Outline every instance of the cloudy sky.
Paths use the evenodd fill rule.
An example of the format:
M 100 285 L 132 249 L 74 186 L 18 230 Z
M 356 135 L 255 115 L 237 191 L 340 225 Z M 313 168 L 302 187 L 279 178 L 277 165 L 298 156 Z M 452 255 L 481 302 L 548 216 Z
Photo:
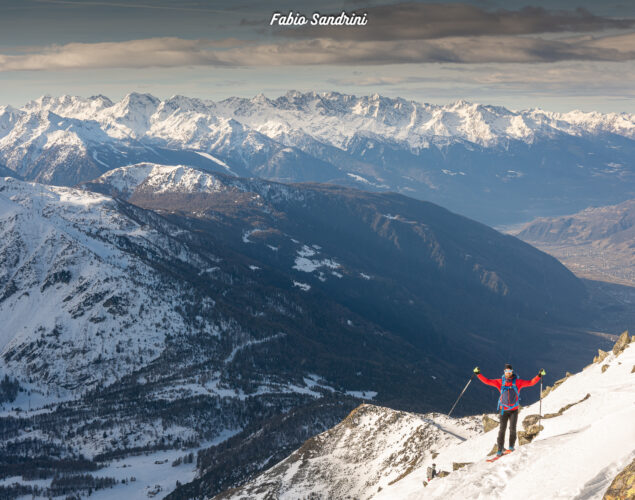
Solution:
M 502 0 L 395 2 L 350 0 L 313 2 L 284 0 L 269 2 L 245 0 L 222 1 L 154 0 L 0 0 L 0 104 L 20 105 L 43 94 L 106 95 L 115 100 L 132 91 L 149 92 L 162 98 L 178 94 L 211 99 L 262 94 L 273 98 L 291 89 L 400 96 L 426 102 L 441 103 L 463 99 L 518 108 L 540 107 L 561 111 L 575 109 L 635 112 L 635 3 L 631 0 L 535 0 L 527 2 Z M 310 19 L 313 14 L 366 13 L 367 25 L 351 27 L 269 26 L 274 11 L 300 13 Z

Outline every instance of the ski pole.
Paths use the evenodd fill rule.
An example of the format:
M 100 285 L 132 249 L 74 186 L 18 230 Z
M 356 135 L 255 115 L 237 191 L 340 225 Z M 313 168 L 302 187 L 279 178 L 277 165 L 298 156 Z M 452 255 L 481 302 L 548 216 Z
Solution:
M 540 380 L 540 395 L 539 412 L 539 426 L 542 416 L 542 377 Z
M 468 382 L 461 392 L 459 396 L 454 404 L 448 414 L 449 417 L 462 396 L 463 395 L 470 384 L 474 376 L 474 373 L 470 378 Z

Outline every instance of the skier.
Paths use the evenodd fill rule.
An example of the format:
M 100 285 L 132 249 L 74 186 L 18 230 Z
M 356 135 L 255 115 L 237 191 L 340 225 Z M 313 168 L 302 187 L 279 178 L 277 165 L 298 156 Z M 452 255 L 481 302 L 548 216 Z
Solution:
M 433 463 L 432 466 L 427 468 L 427 477 L 429 483 L 433 478 L 437 476 L 436 466 L 437 465 Z
M 497 444 L 498 445 L 497 458 L 503 454 L 503 446 L 507 424 L 508 420 L 510 425 L 509 444 L 509 449 L 504 452 L 507 453 L 513 452 L 516 438 L 516 428 L 519 406 L 519 392 L 522 388 L 532 386 L 538 383 L 542 377 L 546 374 L 545 370 L 541 369 L 538 375 L 530 380 L 522 380 L 517 378 L 514 372 L 511 364 L 506 364 L 503 377 L 499 379 L 489 379 L 481 375 L 479 367 L 475 367 L 473 371 L 477 376 L 480 381 L 487 385 L 495 387 L 500 391 L 500 395 L 497 409 L 500 410 L 500 423 Z

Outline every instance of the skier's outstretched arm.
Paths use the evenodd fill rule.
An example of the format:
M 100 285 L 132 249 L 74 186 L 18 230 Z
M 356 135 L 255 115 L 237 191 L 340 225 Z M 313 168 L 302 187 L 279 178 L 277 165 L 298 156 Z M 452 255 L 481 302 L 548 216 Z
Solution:
M 517 386 L 519 390 L 523 388 L 524 387 L 529 387 L 534 385 L 538 383 L 543 375 L 547 374 L 546 373 L 544 369 L 541 369 L 540 373 L 530 380 L 526 380 L 518 379 L 516 381 Z
M 502 385 L 502 383 L 500 379 L 489 379 L 485 377 L 481 374 L 477 366 L 473 371 L 477 376 L 477 377 L 482 383 L 495 387 L 500 390 Z

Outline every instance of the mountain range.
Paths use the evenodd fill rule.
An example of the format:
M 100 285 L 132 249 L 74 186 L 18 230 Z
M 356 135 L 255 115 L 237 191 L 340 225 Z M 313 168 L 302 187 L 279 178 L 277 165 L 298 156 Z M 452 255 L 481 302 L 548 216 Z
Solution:
M 105 97 L 44 96 L 19 108 L 0 106 L 0 165 L 27 180 L 70 186 L 92 179 L 113 168 L 143 162 L 186 165 L 197 169 L 286 182 L 328 182 L 373 191 L 392 191 L 433 202 L 491 225 L 525 222 L 537 216 L 557 215 L 583 209 L 590 205 L 607 205 L 635 197 L 632 159 L 635 147 L 635 122 L 632 114 L 585 112 L 556 113 L 535 109 L 521 111 L 460 101 L 442 106 L 372 95 L 361 97 L 341 94 L 292 91 L 274 100 L 259 95 L 251 99 L 233 97 L 219 102 L 176 96 L 163 101 L 149 94 L 130 93 L 117 103 Z

